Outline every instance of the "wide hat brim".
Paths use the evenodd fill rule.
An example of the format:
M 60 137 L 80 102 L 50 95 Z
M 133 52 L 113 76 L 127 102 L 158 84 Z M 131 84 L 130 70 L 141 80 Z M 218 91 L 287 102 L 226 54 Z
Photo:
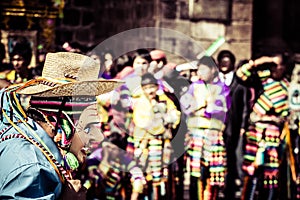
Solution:
M 28 83 L 24 83 L 24 87 L 21 86 L 20 89 L 17 89 L 16 92 L 18 94 L 34 96 L 47 97 L 51 97 L 74 96 L 97 96 L 111 91 L 115 89 L 125 82 L 118 80 L 108 80 L 100 79 L 98 80 L 84 81 L 80 81 L 60 83 L 56 82 L 54 86 L 45 85 L 38 81 L 33 83 L 31 82 L 28 86 Z

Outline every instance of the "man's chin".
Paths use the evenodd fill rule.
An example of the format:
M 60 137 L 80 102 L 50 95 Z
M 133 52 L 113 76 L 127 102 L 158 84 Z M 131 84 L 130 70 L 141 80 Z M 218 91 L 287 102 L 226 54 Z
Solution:
M 221 68 L 220 71 L 224 74 L 228 74 L 226 73 L 230 72 L 230 69 L 226 68 Z

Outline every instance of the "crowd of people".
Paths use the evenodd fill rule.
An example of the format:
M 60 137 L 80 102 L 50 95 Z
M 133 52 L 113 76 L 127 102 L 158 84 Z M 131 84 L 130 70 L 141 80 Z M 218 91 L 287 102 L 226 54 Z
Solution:
M 202 57 L 186 63 L 176 64 L 169 61 L 165 52 L 159 49 L 138 49 L 115 58 L 112 52 L 82 52 L 66 45 L 62 48 L 63 52 L 48 53 L 42 67 L 28 68 L 33 51 L 25 40 L 20 40 L 9 53 L 11 62 L 9 66 L 1 67 L 0 78 L 1 95 L 0 152 L 0 199 L 22 198 L 31 199 L 132 199 L 190 199 L 209 200 L 224 199 L 228 200 L 241 199 L 245 200 L 264 199 L 300 199 L 299 127 L 300 109 L 300 70 L 287 46 L 271 47 L 265 44 L 264 49 L 250 59 L 241 60 L 237 65 L 235 54 L 228 50 L 221 50 L 216 57 L 203 55 Z

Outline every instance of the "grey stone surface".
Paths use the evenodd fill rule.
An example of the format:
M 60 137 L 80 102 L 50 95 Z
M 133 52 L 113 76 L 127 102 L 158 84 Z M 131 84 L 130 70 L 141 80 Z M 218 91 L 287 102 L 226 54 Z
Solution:
M 142 27 L 160 27 L 178 31 L 196 41 L 205 48 L 206 48 L 216 39 L 220 36 L 224 36 L 226 41 L 218 51 L 221 49 L 227 49 L 231 50 L 236 54 L 237 58 L 250 58 L 251 53 L 252 31 L 252 0 L 233 0 L 230 8 L 231 12 L 230 21 L 225 22 L 218 19 L 213 19 L 207 20 L 201 19 L 195 20 L 190 18 L 189 7 L 190 0 L 157 0 L 153 1 L 145 0 L 140 0 L 136 1 L 132 0 L 115 1 L 117 0 L 106 1 L 90 0 L 85 4 L 80 1 L 68 1 L 65 8 L 64 19 L 61 20 L 56 32 L 58 43 L 63 43 L 64 41 L 73 42 L 78 42 L 83 45 L 87 45 L 94 46 L 112 36 L 127 30 Z M 196 7 L 205 7 L 205 13 L 209 15 L 215 12 L 221 12 L 213 16 L 220 15 L 220 19 L 224 17 L 225 7 L 229 1 L 223 0 L 221 4 L 216 4 L 216 0 L 209 2 L 215 6 L 208 6 L 207 0 L 196 1 Z M 161 46 L 171 46 L 179 53 L 192 47 L 182 41 L 177 41 L 166 35 L 163 39 L 160 35 L 158 40 L 165 42 Z M 140 35 L 136 36 L 132 35 L 132 41 L 127 41 L 124 43 L 130 43 L 131 46 L 139 48 L 139 39 L 147 39 Z M 204 6 L 201 2 L 207 2 Z M 148 40 L 149 44 L 154 41 Z

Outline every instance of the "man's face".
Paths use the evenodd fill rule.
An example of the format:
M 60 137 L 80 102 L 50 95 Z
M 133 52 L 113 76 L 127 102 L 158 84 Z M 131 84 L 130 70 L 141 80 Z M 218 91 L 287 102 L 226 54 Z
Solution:
M 154 84 L 146 84 L 148 85 L 143 85 L 142 88 L 145 94 L 149 100 L 155 99 L 158 89 L 158 85 Z
M 281 80 L 284 76 L 286 72 L 286 68 L 287 68 L 282 62 L 282 57 L 280 56 L 276 56 L 275 58 L 274 56 L 275 62 L 276 60 L 275 64 L 270 67 L 271 75 L 271 77 L 275 80 Z
M 230 71 L 234 70 L 234 67 L 229 57 L 223 57 L 220 62 L 218 66 L 220 71 L 225 74 L 230 72 Z
M 19 55 L 14 55 L 12 59 L 12 64 L 17 73 L 21 73 L 25 71 L 23 70 L 27 70 L 27 66 L 25 66 L 25 61 L 23 57 Z
M 70 148 L 70 152 L 71 152 L 78 158 L 79 162 L 83 162 L 86 155 L 85 156 L 84 148 L 89 148 L 90 145 L 94 142 L 100 143 L 104 138 L 104 136 L 101 131 L 100 117 L 99 117 L 96 104 L 92 104 L 94 105 L 89 106 L 85 109 L 83 111 L 80 116 L 78 121 L 74 123 L 76 124 L 76 129 Z
M 140 75 L 141 75 L 146 72 L 149 65 L 149 62 L 145 59 L 139 56 L 135 58 L 133 64 L 133 68 L 139 76 Z
M 211 82 L 214 78 L 216 70 L 214 67 L 211 68 L 205 65 L 201 64 L 198 69 L 197 74 L 200 78 L 200 80 L 202 80 L 206 82 Z

